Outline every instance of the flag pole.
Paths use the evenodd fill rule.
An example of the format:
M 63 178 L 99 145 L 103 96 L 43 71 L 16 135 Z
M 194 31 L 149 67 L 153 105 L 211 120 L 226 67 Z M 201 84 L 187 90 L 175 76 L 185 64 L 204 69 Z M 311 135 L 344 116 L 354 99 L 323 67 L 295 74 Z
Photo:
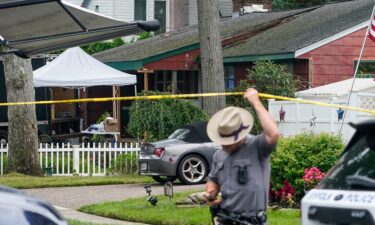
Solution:
M 356 66 L 355 71 L 353 76 L 353 80 L 351 86 L 348 98 L 346 105 L 346 107 L 348 107 L 350 100 L 356 77 L 356 75 L 357 75 L 360 63 L 368 37 L 373 20 L 374 20 L 375 5 L 375 3 L 372 11 L 370 20 L 365 36 L 364 41 L 363 41 L 360 53 Z M 339 135 L 341 135 L 342 130 L 344 122 L 346 115 L 347 110 L 345 110 L 341 124 L 339 132 Z

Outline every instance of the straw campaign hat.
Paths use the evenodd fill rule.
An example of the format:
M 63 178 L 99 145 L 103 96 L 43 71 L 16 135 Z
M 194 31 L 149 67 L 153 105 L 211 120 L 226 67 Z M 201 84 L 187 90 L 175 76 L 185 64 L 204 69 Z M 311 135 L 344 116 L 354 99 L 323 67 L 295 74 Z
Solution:
M 253 125 L 253 117 L 249 111 L 245 109 L 231 106 L 223 109 L 214 114 L 209 121 L 207 125 L 207 133 L 210 139 L 215 143 L 222 145 L 229 145 L 234 144 L 242 140 L 250 131 Z

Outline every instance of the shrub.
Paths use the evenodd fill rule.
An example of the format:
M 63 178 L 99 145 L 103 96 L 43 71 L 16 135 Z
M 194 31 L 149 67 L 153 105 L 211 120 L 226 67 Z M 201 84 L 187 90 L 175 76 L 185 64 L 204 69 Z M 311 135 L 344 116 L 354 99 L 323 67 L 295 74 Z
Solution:
M 125 175 L 126 174 L 131 174 L 137 172 L 137 157 L 135 153 L 131 154 L 132 153 L 125 153 L 118 155 L 117 159 L 113 159 L 112 161 L 112 165 L 111 172 L 115 174 Z
M 208 115 L 201 109 L 194 105 L 191 101 L 178 99 L 162 99 L 157 101 L 151 100 L 134 101 L 130 108 L 130 118 L 128 126 L 128 133 L 133 136 L 143 138 L 147 141 L 153 141 L 167 138 L 174 130 L 183 125 L 199 121 L 204 121 L 208 119 Z M 155 92 L 147 92 L 146 95 L 159 95 L 165 93 Z M 146 131 L 147 133 L 146 137 L 143 136 Z
M 344 147 L 344 143 L 340 137 L 324 133 L 318 134 L 306 133 L 288 138 L 282 138 L 279 142 L 276 151 L 271 155 L 272 165 L 272 172 L 271 181 L 273 190 L 278 190 L 282 188 L 285 180 L 286 180 L 296 189 L 296 199 L 299 200 L 303 195 L 304 182 L 303 177 L 306 168 L 317 167 L 325 172 L 330 169 L 338 158 Z

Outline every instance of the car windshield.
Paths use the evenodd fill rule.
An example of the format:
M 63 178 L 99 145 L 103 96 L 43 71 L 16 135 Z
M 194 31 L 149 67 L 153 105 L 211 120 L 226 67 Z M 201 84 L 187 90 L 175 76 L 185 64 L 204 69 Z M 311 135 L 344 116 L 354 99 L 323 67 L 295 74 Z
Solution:
M 375 190 L 375 140 L 372 134 L 366 134 L 358 139 L 354 144 L 349 147 L 341 157 L 337 163 L 325 179 L 324 178 L 317 188 L 328 189 L 358 190 Z
M 189 133 L 189 129 L 178 129 L 174 131 L 168 138 L 169 139 L 175 139 L 184 140 L 187 136 Z

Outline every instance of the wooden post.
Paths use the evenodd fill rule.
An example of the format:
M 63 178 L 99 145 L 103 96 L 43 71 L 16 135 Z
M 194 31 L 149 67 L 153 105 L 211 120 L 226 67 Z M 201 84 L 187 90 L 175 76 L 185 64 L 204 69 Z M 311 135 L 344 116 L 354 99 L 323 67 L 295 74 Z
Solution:
M 144 68 L 137 71 L 139 73 L 143 73 L 144 75 L 144 91 L 148 91 L 149 86 L 148 83 L 148 74 L 150 73 L 154 73 L 154 71 L 153 70 L 149 70 L 146 68 Z

